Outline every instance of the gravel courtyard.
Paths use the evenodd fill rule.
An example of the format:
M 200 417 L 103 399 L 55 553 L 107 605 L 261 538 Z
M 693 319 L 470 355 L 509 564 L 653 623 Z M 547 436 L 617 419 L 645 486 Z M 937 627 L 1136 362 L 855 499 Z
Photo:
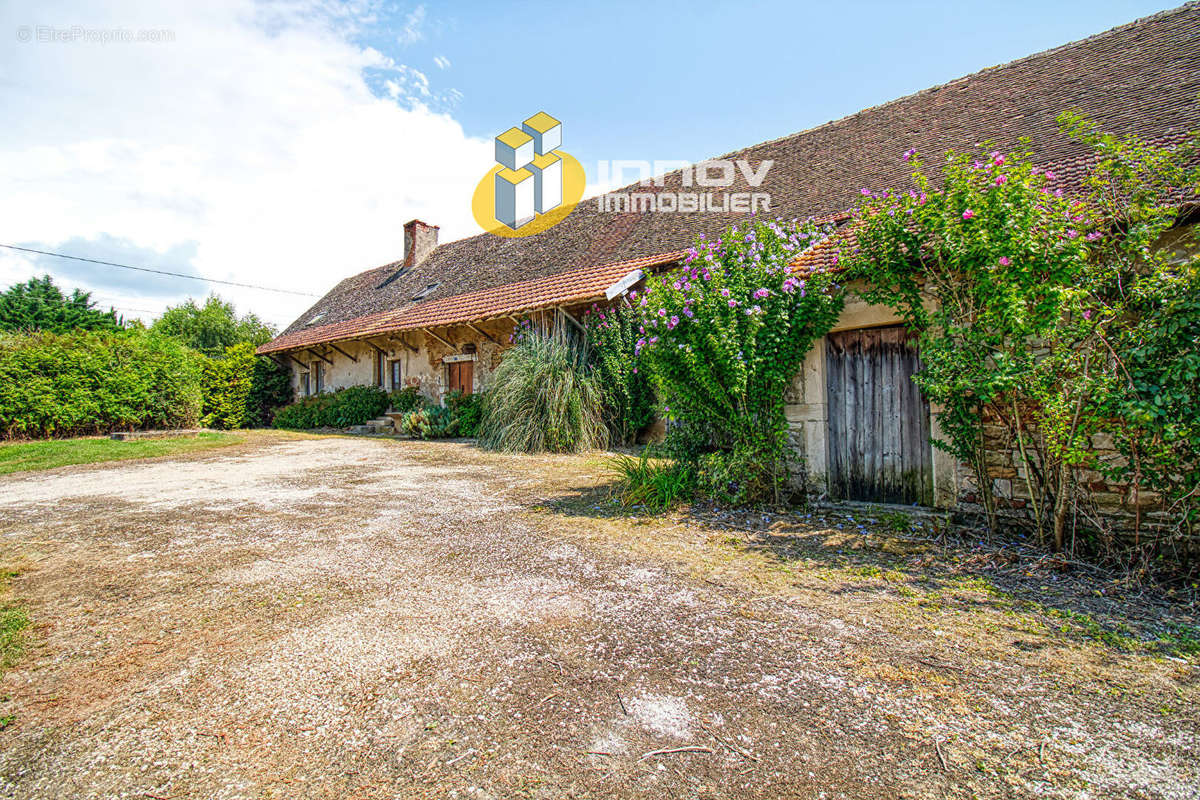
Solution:
M 846 520 L 758 518 L 740 525 L 684 515 L 651 518 L 605 512 L 599 500 L 608 479 L 602 457 L 515 457 L 484 453 L 467 444 L 253 434 L 243 444 L 182 458 L 72 467 L 0 477 L 0 556 L 34 622 L 29 651 L 4 677 L 0 713 L 16 719 L 0 732 L 0 796 L 23 798 L 580 798 L 1099 797 L 1192 798 L 1200 794 L 1200 671 L 1194 663 L 1164 655 L 1132 654 L 1064 632 L 981 582 L 872 566 L 862 542 L 879 541 L 905 565 L 919 561 L 922 547 L 868 534 Z

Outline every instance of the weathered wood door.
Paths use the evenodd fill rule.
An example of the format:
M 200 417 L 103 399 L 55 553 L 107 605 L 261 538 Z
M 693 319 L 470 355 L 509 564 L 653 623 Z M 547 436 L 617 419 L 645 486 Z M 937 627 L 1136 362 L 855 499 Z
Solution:
M 830 333 L 827 337 L 828 476 L 830 497 L 839 499 L 893 503 L 932 505 L 932 454 L 929 405 L 911 378 L 921 368 L 914 337 L 901 326 Z
M 448 381 L 449 391 L 459 390 L 464 394 L 473 394 L 473 361 L 461 361 L 448 364 Z

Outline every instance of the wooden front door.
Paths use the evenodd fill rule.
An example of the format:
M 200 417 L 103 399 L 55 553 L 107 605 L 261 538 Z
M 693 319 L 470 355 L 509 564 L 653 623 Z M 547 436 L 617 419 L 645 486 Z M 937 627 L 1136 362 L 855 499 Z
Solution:
M 461 361 L 448 364 L 448 391 L 458 390 L 467 395 L 472 394 L 473 390 L 473 361 Z
M 932 454 L 929 405 L 911 378 L 921 368 L 914 335 L 899 326 L 830 333 L 827 337 L 826 354 L 828 417 L 828 473 L 830 497 L 837 499 L 908 504 L 933 505 Z

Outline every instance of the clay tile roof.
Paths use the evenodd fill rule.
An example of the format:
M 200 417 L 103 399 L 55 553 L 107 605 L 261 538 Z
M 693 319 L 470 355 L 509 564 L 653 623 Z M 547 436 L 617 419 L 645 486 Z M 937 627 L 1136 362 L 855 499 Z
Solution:
M 924 155 L 931 168 L 947 150 L 966 151 L 986 142 L 1000 150 L 1014 150 L 1026 136 L 1037 163 L 1058 165 L 1068 183 L 1082 172 L 1087 150 L 1058 131 L 1057 115 L 1075 109 L 1116 135 L 1135 133 L 1155 142 L 1169 142 L 1200 126 L 1200 3 L 1190 3 L 1072 43 L 982 71 L 813 128 L 728 154 L 722 158 L 774 162 L 758 191 L 770 193 L 770 215 L 786 219 L 827 217 L 855 206 L 860 189 L 907 188 L 910 169 L 900 156 L 911 147 Z M 689 247 L 700 233 L 715 235 L 744 215 L 720 213 L 610 213 L 593 198 L 580 204 L 564 221 L 540 235 L 510 239 L 483 234 L 441 245 L 420 264 L 406 267 L 398 261 L 345 279 L 293 323 L 270 347 L 313 335 L 312 319 L 319 315 L 324 329 L 351 332 L 372 325 L 398 324 L 403 315 L 425 305 L 430 320 L 489 313 L 488 301 L 505 307 L 530 286 L 549 296 L 552 284 L 611 265 L 672 253 Z M 685 191 L 678 172 L 665 175 L 663 187 L 626 187 L 618 192 Z M 807 256 L 829 260 L 835 252 L 831 243 Z M 437 287 L 419 301 L 412 298 L 431 284 Z
M 377 313 L 330 324 L 308 327 L 286 333 L 257 349 L 262 354 L 355 338 L 362 338 L 389 332 L 398 332 L 482 321 L 493 318 L 519 315 L 551 307 L 573 305 L 601 299 L 608 288 L 631 272 L 641 269 L 647 270 L 676 262 L 685 257 L 683 250 L 574 270 L 549 276 L 444 298 L 404 309 Z

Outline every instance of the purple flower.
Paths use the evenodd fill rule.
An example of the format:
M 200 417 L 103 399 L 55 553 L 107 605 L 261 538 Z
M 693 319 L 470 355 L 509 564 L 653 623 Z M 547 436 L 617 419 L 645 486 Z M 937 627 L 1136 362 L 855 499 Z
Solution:
M 1010 259 L 1006 256 L 999 257 L 999 264 L 1006 267 L 1010 265 L 1011 263 Z
M 975 216 L 975 212 L 971 209 L 967 209 L 967 210 L 963 212 L 962 217 L 963 220 L 969 220 Z
M 690 307 L 685 306 L 683 310 L 684 315 L 691 319 L 694 315 L 694 313 Z
M 680 320 L 678 316 L 673 315 L 670 319 L 670 323 L 672 327 L 677 326 Z
M 998 186 L 1004 185 L 1008 180 L 1008 175 L 1000 174 L 995 179 L 995 184 Z
M 727 297 L 731 296 L 730 295 L 730 291 L 727 289 L 722 289 L 721 292 L 722 296 Z
M 912 148 L 908 150 L 903 154 L 903 160 L 906 162 L 910 160 L 916 153 L 916 148 Z
M 754 297 L 757 299 L 765 298 L 770 294 L 769 290 L 765 288 L 758 288 L 754 293 Z
M 729 307 L 732 308 L 736 307 L 738 304 L 737 300 L 731 298 L 728 302 Z
M 1090 320 L 1090 319 L 1092 315 L 1092 311 L 1090 309 L 1083 311 L 1083 315 L 1085 319 L 1086 320 Z
M 869 196 L 871 195 L 871 191 L 867 188 L 864 188 L 860 189 L 860 194 L 864 196 Z
M 658 316 L 661 317 L 665 317 L 667 312 L 665 308 L 660 308 L 658 311 Z

